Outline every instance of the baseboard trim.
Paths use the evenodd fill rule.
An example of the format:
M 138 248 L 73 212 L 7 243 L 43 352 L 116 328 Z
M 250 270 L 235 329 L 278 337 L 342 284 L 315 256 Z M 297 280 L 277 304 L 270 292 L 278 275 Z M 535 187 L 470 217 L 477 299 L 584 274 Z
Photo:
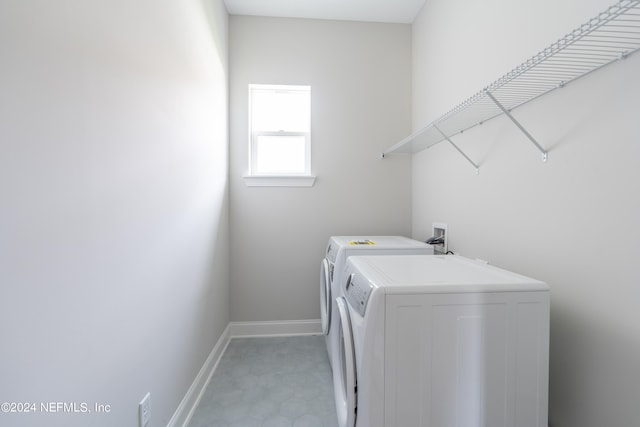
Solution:
M 321 320 L 279 321 L 253 322 L 230 322 L 218 340 L 168 424 L 167 427 L 187 427 L 200 400 L 223 354 L 232 338 L 309 335 L 317 335 L 322 333 Z
M 250 322 L 230 322 L 230 334 L 232 338 L 239 337 L 257 337 L 280 336 L 311 335 L 317 335 L 322 333 L 320 318 L 312 320 L 280 321 Z
M 168 424 L 167 427 L 187 427 L 195 409 L 200 401 L 205 390 L 231 338 L 230 330 L 232 325 L 228 324 L 206 360 Z

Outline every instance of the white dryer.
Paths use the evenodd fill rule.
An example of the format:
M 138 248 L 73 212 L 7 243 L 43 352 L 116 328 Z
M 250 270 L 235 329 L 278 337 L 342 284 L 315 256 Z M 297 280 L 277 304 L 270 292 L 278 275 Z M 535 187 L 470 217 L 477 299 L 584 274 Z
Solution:
M 383 257 L 353 256 L 349 258 L 343 283 L 344 294 L 337 302 L 340 318 L 339 362 L 333 369 L 339 427 L 398 427 L 402 426 L 445 427 L 546 427 L 548 410 L 549 290 L 545 283 L 458 256 L 392 256 Z
M 402 236 L 332 236 L 329 240 L 324 258 L 321 265 L 320 286 L 321 321 L 331 365 L 337 356 L 338 332 L 336 319 L 338 315 L 335 303 L 336 298 L 342 295 L 339 284 L 342 280 L 347 258 L 353 254 L 366 255 L 414 254 L 421 254 L 428 255 L 433 254 L 433 247 L 428 244 Z

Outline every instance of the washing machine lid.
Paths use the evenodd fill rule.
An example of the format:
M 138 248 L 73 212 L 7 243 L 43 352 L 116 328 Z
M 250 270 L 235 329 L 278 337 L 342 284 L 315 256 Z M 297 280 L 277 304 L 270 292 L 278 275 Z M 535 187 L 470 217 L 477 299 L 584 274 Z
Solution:
M 339 247 L 367 247 L 374 246 L 397 247 L 423 247 L 428 244 L 403 236 L 368 236 L 361 235 L 357 236 L 332 236 L 330 239 L 330 243 Z
M 384 257 L 366 256 L 353 256 L 349 258 L 347 271 L 366 277 L 373 287 L 385 287 L 384 293 L 444 293 L 477 292 L 534 291 L 548 291 L 548 286 L 543 282 L 492 266 L 485 263 L 458 256 L 392 255 Z
M 429 244 L 402 236 L 361 236 L 332 236 L 329 240 L 327 247 L 326 257 L 331 262 L 335 263 L 340 253 L 351 255 L 360 251 L 366 252 L 367 251 L 389 250 L 400 251 L 404 250 L 418 252 L 433 253 L 433 247 Z

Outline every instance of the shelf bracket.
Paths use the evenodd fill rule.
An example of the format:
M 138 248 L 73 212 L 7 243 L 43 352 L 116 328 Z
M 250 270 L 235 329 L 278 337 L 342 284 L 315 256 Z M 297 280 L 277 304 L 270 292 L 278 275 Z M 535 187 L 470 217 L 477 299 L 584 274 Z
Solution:
M 475 168 L 476 174 L 479 174 L 479 166 L 468 157 L 457 145 L 453 143 L 449 137 L 443 132 L 434 124 L 433 126 L 443 137 L 446 140 Z
M 484 90 L 485 93 L 496 105 L 525 135 L 536 147 L 542 154 L 542 161 L 545 162 L 548 160 L 548 153 L 536 140 L 510 113 L 488 90 Z

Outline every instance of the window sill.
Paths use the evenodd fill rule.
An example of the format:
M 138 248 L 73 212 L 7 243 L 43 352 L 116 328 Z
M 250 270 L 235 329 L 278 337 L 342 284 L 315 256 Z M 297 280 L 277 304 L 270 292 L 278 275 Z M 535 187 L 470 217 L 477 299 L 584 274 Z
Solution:
M 243 178 L 247 187 L 313 187 L 316 177 L 304 175 L 305 176 L 244 176 Z

